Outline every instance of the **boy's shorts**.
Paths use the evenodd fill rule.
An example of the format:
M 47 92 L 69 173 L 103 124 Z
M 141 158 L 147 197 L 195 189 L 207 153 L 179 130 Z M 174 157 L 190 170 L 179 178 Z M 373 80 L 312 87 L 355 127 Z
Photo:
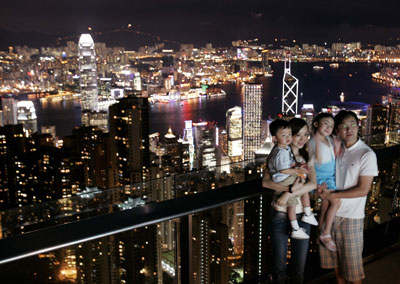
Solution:
M 291 175 L 284 180 L 276 184 L 279 184 L 283 186 L 289 186 L 293 184 L 295 184 L 294 183 L 298 177 L 297 175 Z M 293 206 L 297 205 L 298 201 L 298 200 L 297 196 L 293 196 L 289 198 L 287 202 L 287 206 Z M 278 199 L 286 192 L 283 192 L 278 194 L 276 199 Z

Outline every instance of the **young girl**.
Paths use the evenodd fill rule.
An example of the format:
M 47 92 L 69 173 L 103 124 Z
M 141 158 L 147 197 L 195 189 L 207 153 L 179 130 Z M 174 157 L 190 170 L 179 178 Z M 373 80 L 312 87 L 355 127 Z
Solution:
M 328 113 L 319 113 L 314 119 L 312 123 L 314 135 L 309 141 L 308 148 L 311 159 L 314 159 L 314 164 L 317 177 L 317 184 L 326 183 L 328 189 L 332 190 L 336 189 L 335 176 L 335 157 L 339 147 L 338 143 L 331 136 L 334 126 L 334 120 L 332 115 Z M 319 239 L 325 247 L 332 251 L 336 251 L 336 246 L 331 237 L 331 231 L 336 212 L 340 206 L 340 200 L 336 199 L 331 201 L 326 200 L 322 200 L 321 210 L 319 224 L 320 234 Z

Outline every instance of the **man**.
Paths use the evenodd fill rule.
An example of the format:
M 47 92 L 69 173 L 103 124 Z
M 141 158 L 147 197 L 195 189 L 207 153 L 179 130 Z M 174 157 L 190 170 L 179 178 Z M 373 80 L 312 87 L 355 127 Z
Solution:
M 336 182 L 337 190 L 333 191 L 326 190 L 326 185 L 318 185 L 318 191 L 321 197 L 328 200 L 336 198 L 341 199 L 341 205 L 336 214 L 332 231 L 332 237 L 336 244 L 337 248 L 337 252 L 331 252 L 320 244 L 320 255 L 322 268 L 330 269 L 335 268 L 337 283 L 344 283 L 347 281 L 354 283 L 362 283 L 362 279 L 365 278 L 362 261 L 363 239 L 363 229 L 366 199 L 374 177 L 378 175 L 377 162 L 376 156 L 372 149 L 359 139 L 358 135 L 359 125 L 358 117 L 354 112 L 341 110 L 335 117 L 335 127 L 337 134 L 343 142 L 341 152 L 338 156 L 336 162 Z

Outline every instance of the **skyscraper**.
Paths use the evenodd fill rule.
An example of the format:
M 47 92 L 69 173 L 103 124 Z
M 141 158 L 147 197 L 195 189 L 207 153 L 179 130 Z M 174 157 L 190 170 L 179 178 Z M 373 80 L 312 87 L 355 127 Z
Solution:
M 82 34 L 79 40 L 78 46 L 79 54 L 80 85 L 81 93 L 81 106 L 82 112 L 86 111 L 97 112 L 98 110 L 98 94 L 97 79 L 96 58 L 95 47 L 94 42 L 90 34 Z
M 17 119 L 18 123 L 23 124 L 23 126 L 24 132 L 30 135 L 37 132 L 38 129 L 37 124 L 37 120 L 36 111 L 34 105 L 32 101 L 19 101 L 17 104 Z
M 245 84 L 242 90 L 243 96 L 243 142 L 244 160 L 250 160 L 255 158 L 255 151 L 261 147 L 261 130 L 262 96 L 262 84 Z
M 243 128 L 242 115 L 242 108 L 238 106 L 227 110 L 226 115 L 226 126 L 228 138 L 228 155 L 231 161 L 234 162 L 240 161 L 242 159 L 243 151 L 243 131 L 242 126 Z
M 291 64 L 290 60 L 284 62 L 284 74 L 283 78 L 282 101 L 282 113 L 288 115 L 293 115 L 297 114 L 298 108 L 298 79 L 291 74 Z
M 119 103 L 112 105 L 109 110 L 110 114 L 110 136 L 114 138 L 114 143 L 118 169 L 118 174 L 120 185 L 126 185 L 141 181 L 144 176 L 144 170 L 150 165 L 149 136 L 149 108 L 147 98 L 141 97 L 130 97 L 119 100 Z
M 17 102 L 12 98 L 1 98 L 1 105 L 3 112 L 3 121 L 4 125 L 15 124 L 13 125 L 17 124 Z

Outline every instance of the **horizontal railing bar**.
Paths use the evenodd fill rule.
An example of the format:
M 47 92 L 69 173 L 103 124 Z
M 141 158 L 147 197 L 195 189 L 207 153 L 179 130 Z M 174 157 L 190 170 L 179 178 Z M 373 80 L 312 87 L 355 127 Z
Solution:
M 154 224 L 192 214 L 204 211 L 224 205 L 258 196 L 267 191 L 261 187 L 261 179 L 254 180 L 245 182 L 216 189 L 205 192 L 194 194 L 165 201 L 153 203 L 138 207 L 126 210 L 93 217 L 82 220 L 60 225 L 50 227 L 3 239 L 0 239 L 0 264 L 5 263 L 65 247 L 134 229 Z

